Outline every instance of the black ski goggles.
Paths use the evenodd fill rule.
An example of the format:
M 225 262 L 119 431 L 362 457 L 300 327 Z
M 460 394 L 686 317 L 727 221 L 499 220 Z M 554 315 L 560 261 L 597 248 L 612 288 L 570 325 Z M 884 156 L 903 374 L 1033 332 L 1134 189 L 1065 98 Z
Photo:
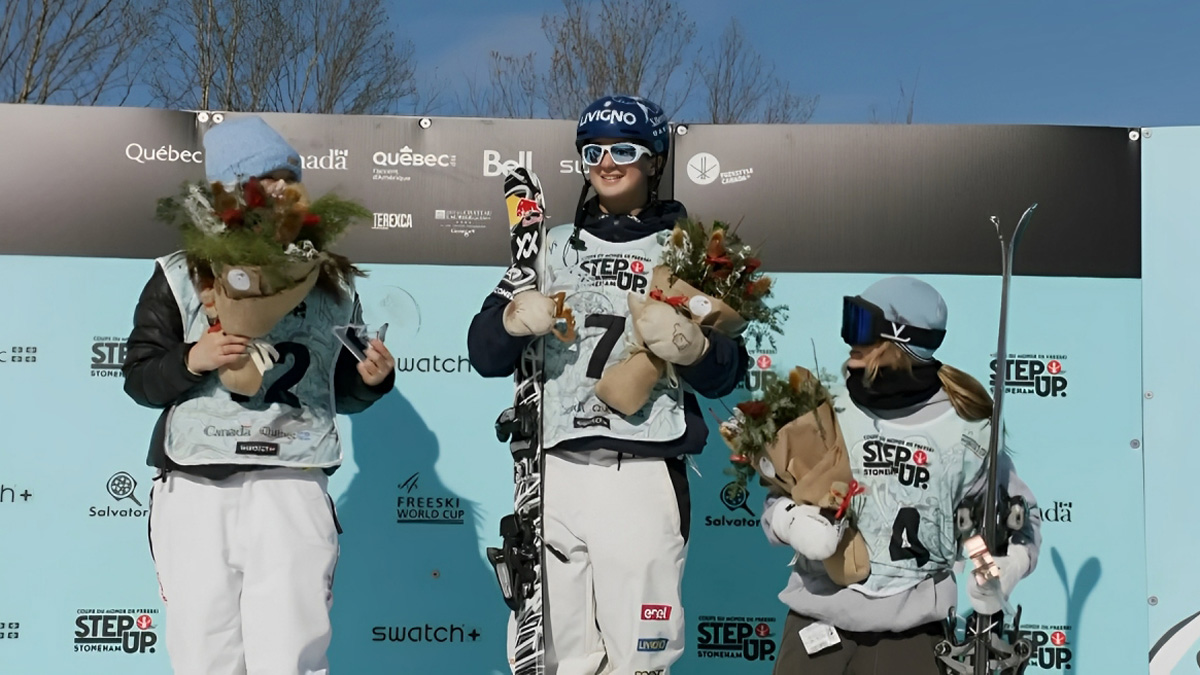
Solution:
M 882 339 L 934 350 L 941 346 L 946 331 L 919 328 L 887 320 L 882 309 L 858 296 L 844 296 L 843 313 L 842 338 L 850 346 L 858 346 L 871 345 Z

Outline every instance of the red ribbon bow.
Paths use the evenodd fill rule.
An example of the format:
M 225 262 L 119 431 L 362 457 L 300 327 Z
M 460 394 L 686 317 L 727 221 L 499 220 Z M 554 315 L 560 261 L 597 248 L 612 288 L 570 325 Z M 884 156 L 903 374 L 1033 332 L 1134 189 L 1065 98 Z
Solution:
M 686 304 L 687 299 L 684 295 L 667 297 L 661 289 L 656 289 L 651 291 L 649 295 L 652 299 L 665 302 L 674 307 L 680 307 Z
M 835 516 L 835 520 L 842 518 L 843 514 L 847 511 L 850 505 L 852 498 L 865 492 L 865 488 L 861 487 L 857 481 L 852 480 L 849 485 L 849 489 L 846 495 L 843 499 L 839 508 Z

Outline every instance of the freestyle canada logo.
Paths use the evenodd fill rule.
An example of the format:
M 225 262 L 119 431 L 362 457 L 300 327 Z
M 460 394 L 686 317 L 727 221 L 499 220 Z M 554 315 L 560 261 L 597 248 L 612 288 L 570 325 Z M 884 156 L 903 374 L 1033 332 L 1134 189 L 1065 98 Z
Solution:
M 106 504 L 102 506 L 89 506 L 89 517 L 96 518 L 142 518 L 148 516 L 148 511 L 135 493 L 138 485 L 133 476 L 124 471 L 119 471 L 108 478 L 105 484 L 105 489 L 108 494 L 118 505 Z M 121 505 L 124 500 L 130 502 L 138 508 L 126 504 Z
M 80 653 L 118 652 L 128 654 L 140 654 L 155 653 L 158 639 L 153 617 L 158 613 L 158 609 L 122 610 L 79 609 L 76 616 L 74 638 L 74 651 Z
M 435 625 L 426 624 L 409 626 L 373 626 L 372 631 L 372 642 L 401 643 L 456 643 L 475 642 L 482 636 L 476 627 L 468 629 L 467 624 Z
M 931 447 L 910 440 L 889 438 L 878 434 L 867 434 L 861 447 L 863 459 L 863 476 L 895 476 L 901 485 L 923 489 L 928 489 L 931 475 L 928 466 L 932 460 L 933 451 Z
M 503 159 L 500 151 L 490 150 L 484 150 L 484 157 L 483 176 L 488 177 L 496 177 L 514 169 L 522 167 L 533 173 L 533 152 L 526 150 L 519 151 L 515 159 Z
M 1071 670 L 1073 666 L 1072 627 L 1068 625 L 1029 625 L 1021 627 L 1020 636 L 1030 640 L 1033 646 L 1033 652 L 1029 662 L 1030 666 L 1049 671 L 1062 671 Z
M 24 365 L 33 364 L 38 361 L 38 347 L 31 345 L 15 345 L 10 347 L 4 348 L 0 347 L 0 365 L 9 364 L 20 364 Z
M 690 158 L 686 166 L 686 173 L 693 182 L 699 185 L 708 185 L 715 182 L 719 179 L 722 184 L 727 184 L 743 182 L 749 180 L 754 174 L 754 168 L 748 168 L 722 172 L 720 163 L 716 156 L 707 152 L 700 152 Z
M 1053 398 L 1066 397 L 1068 384 L 1064 362 L 1068 356 L 1059 354 L 1051 354 L 1029 353 L 1029 354 L 1010 354 L 1006 362 L 1005 379 L 1005 392 L 1009 394 L 1035 394 L 1042 398 Z M 994 394 L 998 361 L 994 354 L 989 366 L 991 372 L 989 386 Z
M 722 658 L 741 659 L 747 661 L 774 661 L 777 647 L 774 637 L 773 625 L 777 619 L 770 617 L 761 618 L 748 617 L 702 616 L 698 618 L 697 633 L 697 657 L 702 658 Z
M 125 360 L 127 351 L 127 343 L 125 338 L 96 336 L 93 340 L 91 354 L 91 377 L 97 377 L 118 378 L 123 377 L 122 366 Z
M 719 497 L 722 504 L 731 512 L 739 510 L 744 511 L 751 517 L 747 518 L 731 518 L 723 515 L 718 517 L 705 516 L 705 527 L 760 527 L 760 521 L 748 505 L 750 491 L 734 482 L 730 482 L 721 489 Z
M 128 160 L 144 165 L 148 164 L 169 163 L 181 162 L 186 163 L 203 164 L 203 151 L 197 150 L 180 150 L 169 144 L 156 147 L 152 146 L 144 146 L 135 142 L 127 145 L 124 150 L 125 156 Z
M 465 510 L 462 505 L 462 499 L 457 497 L 439 496 L 428 496 L 422 493 L 419 483 L 419 471 L 407 477 L 398 487 L 400 494 L 397 499 L 397 524 L 461 525 L 465 524 Z

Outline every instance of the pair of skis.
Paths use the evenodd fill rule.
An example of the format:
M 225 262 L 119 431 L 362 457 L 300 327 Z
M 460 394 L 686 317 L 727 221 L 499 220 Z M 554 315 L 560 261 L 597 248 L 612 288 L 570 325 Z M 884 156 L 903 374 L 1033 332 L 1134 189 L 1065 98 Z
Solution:
M 991 557 L 992 552 L 1000 552 L 1006 545 L 1014 514 L 1001 512 L 998 479 L 999 452 L 1002 441 L 1002 413 L 1005 394 L 1008 356 L 1007 347 L 1007 328 L 1010 285 L 1015 251 L 1036 207 L 1036 202 L 1024 212 L 1010 238 L 1006 239 L 997 217 L 990 218 L 1000 242 L 1002 270 L 1002 284 L 993 408 L 986 465 L 988 474 L 980 522 L 982 531 L 965 544 L 975 567 L 973 573 L 985 584 L 998 584 L 998 572 Z M 1020 636 L 1020 607 L 1013 614 L 1012 626 L 1005 632 L 1003 611 L 993 615 L 972 614 L 964 641 L 958 639 L 956 609 L 952 608 L 946 621 L 946 638 L 936 646 L 936 653 L 944 671 L 949 675 L 1022 675 L 1033 652 L 1032 642 Z M 1010 511 L 1010 503 L 1005 495 L 1004 511 Z
M 542 339 L 534 339 L 524 351 L 516 369 L 514 405 L 500 415 L 496 423 L 497 438 L 508 443 L 514 460 L 514 513 L 502 518 L 500 524 L 502 548 L 488 548 L 487 555 L 496 572 L 505 601 L 513 612 L 515 634 L 510 665 L 513 675 L 543 675 L 545 671 L 545 652 L 543 602 L 543 556 L 546 549 L 543 542 L 542 492 L 543 450 L 541 429 L 544 349 Z M 510 226 L 511 263 L 495 293 L 510 298 L 523 291 L 541 290 L 545 283 L 544 258 L 546 235 L 544 195 L 538 177 L 521 166 L 505 172 L 504 191 Z M 554 330 L 556 338 L 568 341 L 573 339 L 573 320 L 568 309 L 564 308 L 565 293 L 556 297 L 559 318 L 566 323 L 566 331 Z

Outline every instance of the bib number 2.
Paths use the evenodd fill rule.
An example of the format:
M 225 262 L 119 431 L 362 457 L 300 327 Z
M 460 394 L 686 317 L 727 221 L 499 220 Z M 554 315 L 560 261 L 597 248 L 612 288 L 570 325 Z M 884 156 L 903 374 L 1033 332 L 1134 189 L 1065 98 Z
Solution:
M 266 391 L 263 398 L 264 403 L 268 405 L 276 403 L 296 408 L 301 408 L 301 402 L 291 389 L 301 382 L 311 363 L 311 357 L 307 348 L 299 343 L 289 342 L 284 342 L 274 346 L 280 357 L 275 367 L 278 368 L 286 361 L 288 356 L 292 357 L 291 365 L 286 372 L 282 373 Z M 232 394 L 232 399 L 237 402 L 242 403 L 248 402 L 251 398 L 238 394 Z

